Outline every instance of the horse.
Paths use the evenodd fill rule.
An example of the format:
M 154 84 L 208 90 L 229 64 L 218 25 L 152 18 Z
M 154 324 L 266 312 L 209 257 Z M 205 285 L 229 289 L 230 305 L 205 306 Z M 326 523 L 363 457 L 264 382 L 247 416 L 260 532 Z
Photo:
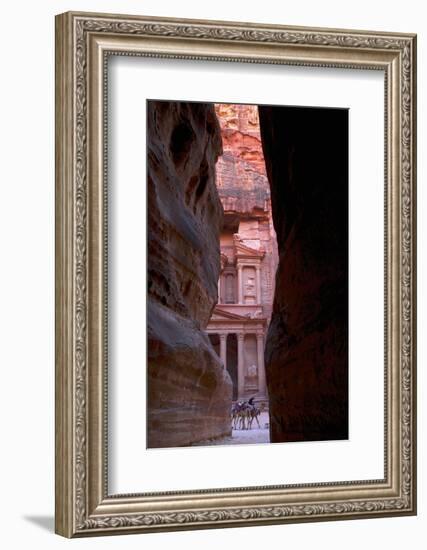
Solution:
M 261 413 L 261 410 L 257 407 L 254 405 L 253 405 L 250 410 L 249 424 L 248 429 L 252 429 L 252 424 L 255 419 L 258 425 L 258 428 L 261 428 L 258 417 Z
M 254 404 L 254 397 L 252 397 L 247 401 L 240 401 L 233 404 L 232 407 L 231 414 L 232 428 L 242 430 L 252 429 L 252 424 L 255 419 L 260 429 L 260 424 L 258 418 L 262 411 Z
M 241 401 L 233 404 L 231 414 L 232 421 L 232 425 L 233 429 L 244 429 L 244 413 L 247 402 Z

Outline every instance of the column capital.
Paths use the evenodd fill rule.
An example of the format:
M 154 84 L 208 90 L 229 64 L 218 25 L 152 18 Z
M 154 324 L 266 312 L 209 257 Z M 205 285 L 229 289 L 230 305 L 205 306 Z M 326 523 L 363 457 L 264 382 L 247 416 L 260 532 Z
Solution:
M 258 339 L 260 340 L 264 338 L 264 334 L 260 333 L 256 333 L 257 340 Z
M 221 340 L 225 340 L 228 334 L 226 333 L 220 333 L 219 336 Z
M 243 340 L 245 336 L 245 333 L 237 333 L 237 337 L 239 340 Z

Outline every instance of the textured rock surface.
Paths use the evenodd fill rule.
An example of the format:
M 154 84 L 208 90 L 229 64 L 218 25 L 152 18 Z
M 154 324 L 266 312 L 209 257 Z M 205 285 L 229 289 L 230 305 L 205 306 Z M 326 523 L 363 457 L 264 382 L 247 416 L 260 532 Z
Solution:
M 348 164 L 348 116 L 346 110 L 260 107 L 260 125 L 268 177 L 271 185 L 273 217 L 279 249 L 279 262 L 271 323 L 268 331 L 265 355 L 267 380 L 270 402 L 272 442 L 303 440 L 344 439 L 348 437 Z
M 221 151 L 221 135 L 214 109 L 211 105 L 152 101 L 147 106 L 148 197 L 148 447 L 164 447 L 188 445 L 200 440 L 223 436 L 230 433 L 231 380 L 203 331 L 207 324 L 217 300 L 217 284 L 220 266 L 219 237 L 223 214 L 215 183 L 215 163 Z
M 258 109 L 257 105 L 229 104 L 217 104 L 215 108 L 221 128 L 223 152 L 217 163 L 217 186 L 225 214 L 224 230 L 221 236 L 221 250 L 227 257 L 230 264 L 234 263 L 234 249 L 233 234 L 238 234 L 241 243 L 252 248 L 263 250 L 265 254 L 261 266 L 262 294 L 263 314 L 268 320 L 271 314 L 274 289 L 274 279 L 278 261 L 276 237 L 271 214 L 270 185 L 267 177 L 259 125 Z
M 217 104 L 216 109 L 221 128 L 223 147 L 223 155 L 219 158 L 217 166 L 217 184 L 222 204 L 227 213 L 235 212 L 245 216 L 254 216 L 267 219 L 270 208 L 270 191 L 265 168 L 259 126 L 257 106 L 230 104 Z

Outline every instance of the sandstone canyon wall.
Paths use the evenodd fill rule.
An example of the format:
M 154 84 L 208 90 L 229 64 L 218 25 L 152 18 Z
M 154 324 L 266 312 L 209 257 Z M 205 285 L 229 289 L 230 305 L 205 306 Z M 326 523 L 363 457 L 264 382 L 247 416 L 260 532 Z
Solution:
M 148 296 L 147 313 L 148 335 L 148 447 L 164 447 L 188 445 L 198 441 L 222 436 L 231 433 L 230 414 L 232 387 L 230 379 L 204 331 L 217 300 L 217 284 L 220 266 L 219 235 L 222 224 L 223 214 L 215 183 L 215 164 L 222 150 L 220 130 L 213 106 L 205 104 L 149 101 L 147 107 L 148 259 Z
M 272 442 L 303 440 L 344 439 L 348 437 L 348 155 L 348 114 L 346 110 L 273 107 L 259 107 L 261 132 L 268 177 L 271 185 L 273 218 L 276 231 L 279 251 L 279 263 L 272 317 L 268 332 L 265 354 L 267 381 L 269 390 Z
M 221 251 L 227 256 L 230 263 L 234 262 L 234 248 L 233 235 L 238 235 L 238 240 L 251 248 L 262 250 L 265 254 L 261 265 L 263 314 L 268 321 L 271 316 L 275 274 L 278 261 L 277 245 L 271 212 L 270 188 L 267 176 L 261 140 L 257 105 L 231 104 L 216 104 L 215 109 L 221 128 L 223 151 L 217 162 L 217 184 L 219 195 L 225 214 L 223 230 L 221 237 Z

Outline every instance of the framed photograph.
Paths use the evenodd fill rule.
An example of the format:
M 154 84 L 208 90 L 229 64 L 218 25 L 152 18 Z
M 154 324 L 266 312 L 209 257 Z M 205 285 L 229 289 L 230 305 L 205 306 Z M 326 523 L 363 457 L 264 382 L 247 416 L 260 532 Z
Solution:
M 416 514 L 416 273 L 415 190 L 416 36 L 411 34 L 326 29 L 69 12 L 56 17 L 56 533 L 68 537 L 406 515 Z

